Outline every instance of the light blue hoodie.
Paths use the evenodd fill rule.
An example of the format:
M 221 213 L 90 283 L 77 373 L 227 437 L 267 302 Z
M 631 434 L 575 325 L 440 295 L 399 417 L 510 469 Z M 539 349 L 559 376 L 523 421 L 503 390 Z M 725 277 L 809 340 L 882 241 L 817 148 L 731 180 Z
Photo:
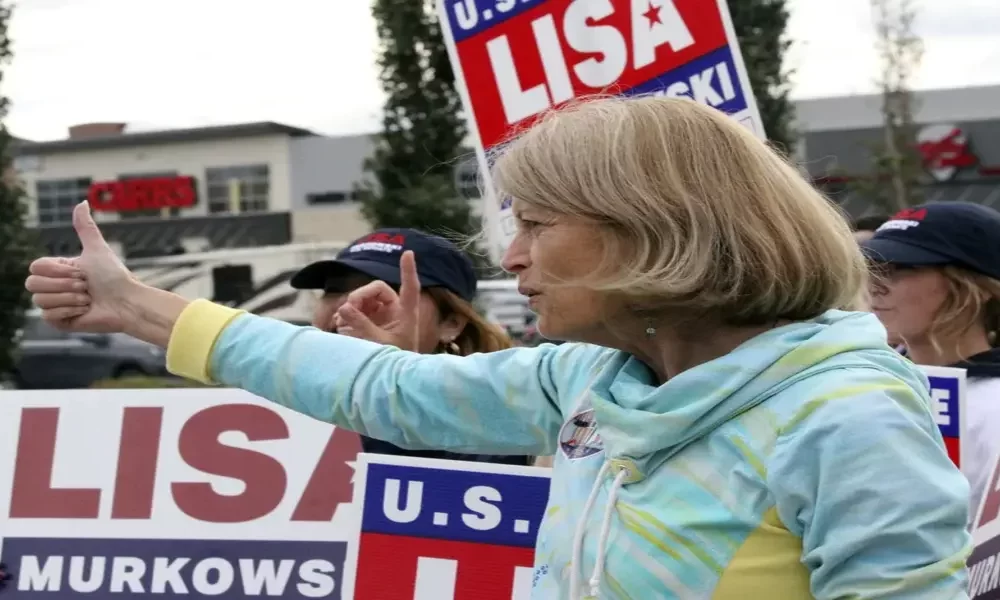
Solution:
M 777 328 L 750 340 L 727 355 L 684 372 L 658 386 L 648 368 L 626 353 L 582 344 L 551 345 L 470 356 L 421 355 L 253 316 L 198 300 L 185 311 L 174 330 L 169 355 L 171 370 L 188 377 L 206 377 L 242 388 L 316 418 L 406 447 L 500 454 L 556 455 L 549 505 L 538 539 L 534 598 L 698 599 L 729 600 L 872 599 L 953 600 L 966 598 L 968 483 L 948 459 L 930 409 L 926 378 L 886 345 L 884 331 L 873 315 L 831 311 L 814 320 Z

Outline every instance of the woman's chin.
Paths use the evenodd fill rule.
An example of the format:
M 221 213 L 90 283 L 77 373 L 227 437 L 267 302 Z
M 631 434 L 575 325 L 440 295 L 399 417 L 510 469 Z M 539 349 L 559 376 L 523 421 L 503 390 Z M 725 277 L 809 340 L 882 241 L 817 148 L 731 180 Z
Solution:
M 546 340 L 557 340 L 561 339 L 558 324 L 553 322 L 541 315 L 539 315 L 535 325 L 538 335 Z

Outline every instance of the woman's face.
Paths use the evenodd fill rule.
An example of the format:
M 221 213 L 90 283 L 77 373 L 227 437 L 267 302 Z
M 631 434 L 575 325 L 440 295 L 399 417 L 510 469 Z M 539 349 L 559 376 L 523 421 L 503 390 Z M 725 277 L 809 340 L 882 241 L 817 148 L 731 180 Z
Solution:
M 541 335 L 551 339 L 599 342 L 606 312 L 606 295 L 566 283 L 592 275 L 598 266 L 602 241 L 596 226 L 515 202 L 514 210 L 518 223 L 518 230 L 503 259 L 502 266 L 507 271 L 517 275 L 519 292 L 529 297 L 529 305 L 537 315 L 536 327 Z
M 908 268 L 889 265 L 881 269 L 879 277 L 872 282 L 871 301 L 872 309 L 886 328 L 891 342 L 906 341 L 911 343 L 923 341 L 927 338 L 933 319 L 947 298 L 947 281 L 939 269 L 930 267 Z
M 359 273 L 329 281 L 314 310 L 312 326 L 327 332 L 336 332 L 335 321 L 336 312 L 345 302 L 349 293 L 373 281 L 371 277 Z M 435 301 L 425 291 L 420 297 L 420 336 L 418 352 L 426 354 L 435 352 L 441 344 L 453 340 L 461 331 L 462 327 L 458 327 L 455 319 L 449 318 L 443 319 Z

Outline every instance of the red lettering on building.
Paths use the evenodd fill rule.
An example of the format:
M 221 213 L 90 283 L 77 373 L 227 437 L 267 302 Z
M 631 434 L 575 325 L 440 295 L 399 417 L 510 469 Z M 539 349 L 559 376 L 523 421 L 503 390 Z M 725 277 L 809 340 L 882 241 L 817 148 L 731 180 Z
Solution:
M 180 208 L 194 206 L 197 197 L 196 184 L 194 177 L 184 176 L 97 182 L 89 186 L 88 201 L 94 211 L 112 211 L 125 212 L 166 208 Z

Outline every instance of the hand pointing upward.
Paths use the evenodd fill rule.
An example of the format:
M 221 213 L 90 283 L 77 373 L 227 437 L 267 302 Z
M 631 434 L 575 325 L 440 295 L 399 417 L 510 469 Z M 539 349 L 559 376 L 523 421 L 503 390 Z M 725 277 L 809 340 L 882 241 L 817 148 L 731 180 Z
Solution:
M 407 350 L 415 351 L 419 348 L 420 332 L 420 305 L 421 289 L 415 257 L 412 251 L 405 251 L 400 258 L 401 284 L 398 294 L 384 281 L 374 281 L 350 293 L 345 302 L 337 311 L 335 318 L 338 333 L 369 340 Z
M 87 203 L 81 203 L 74 208 L 72 222 L 81 244 L 82 251 L 80 256 L 73 258 L 46 257 L 35 260 L 29 267 L 30 275 L 25 284 L 36 306 L 41 309 L 44 320 L 63 330 L 106 333 L 124 331 L 126 322 L 126 299 L 133 289 L 141 286 L 124 265 L 107 243 L 93 219 Z

